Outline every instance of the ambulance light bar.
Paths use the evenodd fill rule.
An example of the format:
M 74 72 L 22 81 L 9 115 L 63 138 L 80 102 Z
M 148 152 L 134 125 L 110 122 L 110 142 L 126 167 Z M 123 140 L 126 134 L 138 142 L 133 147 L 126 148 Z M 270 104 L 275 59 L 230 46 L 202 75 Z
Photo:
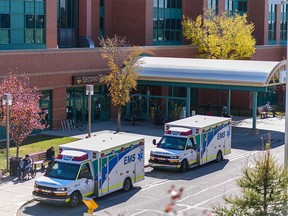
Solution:
M 179 135 L 182 136 L 188 136 L 193 134 L 192 129 L 179 127 L 171 127 L 170 129 L 165 132 L 165 134 Z

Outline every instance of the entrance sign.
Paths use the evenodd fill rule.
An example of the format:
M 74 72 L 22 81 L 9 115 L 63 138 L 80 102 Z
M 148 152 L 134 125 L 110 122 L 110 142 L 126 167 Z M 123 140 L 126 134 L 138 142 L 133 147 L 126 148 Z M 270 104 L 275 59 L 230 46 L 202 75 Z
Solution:
M 92 84 L 99 83 L 100 76 L 99 75 L 99 74 L 95 75 L 88 75 L 74 76 L 72 77 L 73 81 L 73 85 L 77 85 Z

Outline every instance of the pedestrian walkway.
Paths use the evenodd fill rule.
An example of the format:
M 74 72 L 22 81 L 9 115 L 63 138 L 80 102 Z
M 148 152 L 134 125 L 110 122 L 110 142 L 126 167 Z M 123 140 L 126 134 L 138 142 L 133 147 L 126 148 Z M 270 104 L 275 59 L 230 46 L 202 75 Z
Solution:
M 29 201 L 33 200 L 32 195 L 34 180 L 19 180 L 15 177 L 7 176 L 4 179 L 0 180 L 0 215 L 7 216 L 16 216 L 19 208 Z M 264 134 L 268 131 L 274 131 L 285 132 L 285 118 L 275 117 L 277 118 L 257 119 L 257 131 L 252 131 L 252 118 L 244 118 L 232 117 L 236 124 L 232 131 L 237 137 L 234 142 L 232 139 L 232 149 L 235 142 L 240 143 L 241 141 L 246 144 L 242 148 L 246 148 L 252 143 L 259 139 L 259 132 Z M 139 136 L 145 138 L 145 164 L 147 166 L 151 148 L 153 148 L 152 140 L 154 139 L 159 140 L 163 134 L 164 126 L 156 126 L 149 122 L 136 122 L 136 126 L 130 122 L 122 122 L 121 129 L 121 133 L 129 134 L 135 136 Z M 116 121 L 111 121 L 107 122 L 104 122 L 92 124 L 91 129 L 91 136 L 97 136 L 98 133 L 109 132 L 114 133 L 116 129 L 117 125 Z M 75 130 L 44 131 L 43 134 L 62 136 L 72 136 L 80 139 L 84 139 L 88 136 L 88 131 L 81 131 L 74 129 Z M 36 178 L 43 174 L 39 171 L 37 174 Z M 265 132 L 261 131 L 265 130 Z

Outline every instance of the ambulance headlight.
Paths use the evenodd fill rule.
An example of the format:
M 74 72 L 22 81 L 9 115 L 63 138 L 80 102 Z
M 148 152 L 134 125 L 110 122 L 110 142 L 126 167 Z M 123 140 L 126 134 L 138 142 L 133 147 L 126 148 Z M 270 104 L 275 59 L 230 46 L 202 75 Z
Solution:
M 171 156 L 170 159 L 179 159 L 179 156 Z
M 55 192 L 54 193 L 55 196 L 67 196 L 67 188 L 63 187 L 61 188 L 57 188 Z
M 60 192 L 61 190 L 61 192 L 66 191 L 67 191 L 67 188 L 65 187 L 61 187 L 63 188 L 58 188 L 55 190 Z

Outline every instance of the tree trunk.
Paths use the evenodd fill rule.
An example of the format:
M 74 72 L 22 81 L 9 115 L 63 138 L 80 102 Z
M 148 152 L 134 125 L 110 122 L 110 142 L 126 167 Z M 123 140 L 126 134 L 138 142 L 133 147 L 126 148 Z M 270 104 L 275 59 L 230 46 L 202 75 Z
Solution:
M 121 131 L 120 130 L 121 124 L 121 114 L 122 110 L 120 105 L 118 108 L 117 126 L 117 132 Z
M 20 157 L 19 156 L 19 144 L 16 144 L 16 158 Z

